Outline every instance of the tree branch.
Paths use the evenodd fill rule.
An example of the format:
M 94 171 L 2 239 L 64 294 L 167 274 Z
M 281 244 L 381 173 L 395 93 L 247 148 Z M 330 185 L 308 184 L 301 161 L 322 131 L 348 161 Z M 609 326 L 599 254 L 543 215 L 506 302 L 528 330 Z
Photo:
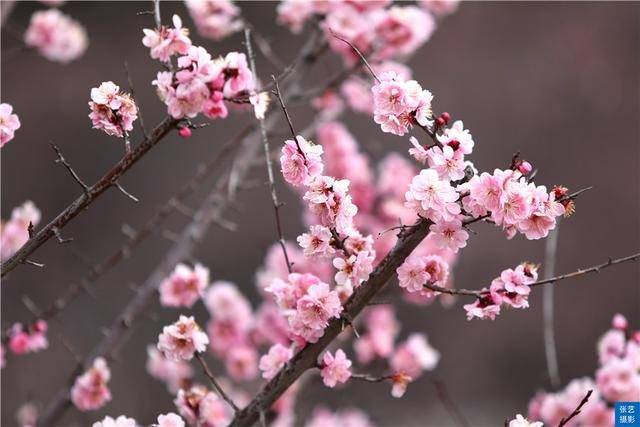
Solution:
M 593 390 L 589 390 L 585 396 L 572 413 L 566 418 L 562 418 L 559 424 L 558 423 L 558 427 L 562 427 L 566 425 L 570 420 L 580 414 L 581 410 L 583 407 L 588 401 L 593 392 Z
M 176 127 L 179 121 L 168 117 L 163 120 L 151 133 L 146 139 L 127 154 L 117 163 L 95 184 L 85 190 L 83 194 L 70 204 L 51 221 L 26 242 L 19 250 L 1 265 L 1 278 L 6 275 L 20 264 L 26 262 L 27 258 L 43 244 L 56 235 L 54 229 L 60 230 L 78 215 L 85 210 L 134 165 L 150 150 L 162 140 L 170 131 Z
M 230 397 L 226 394 L 222 388 L 216 380 L 205 361 L 201 353 L 196 352 L 195 357 L 198 361 L 202 368 L 205 374 L 221 398 L 222 398 L 233 408 L 234 412 L 238 412 L 240 410 Z

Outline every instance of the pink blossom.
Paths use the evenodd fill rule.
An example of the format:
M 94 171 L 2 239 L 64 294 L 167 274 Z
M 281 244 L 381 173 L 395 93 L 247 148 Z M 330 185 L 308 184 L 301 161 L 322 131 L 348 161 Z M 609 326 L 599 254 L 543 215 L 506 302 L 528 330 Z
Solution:
M 463 154 L 467 155 L 472 153 L 474 145 L 474 141 L 468 129 L 464 129 L 463 121 L 457 120 L 450 127 L 443 130 L 442 134 L 438 135 L 437 136 L 438 141 L 444 145 L 451 147 L 455 151 L 459 151 Z
M 289 334 L 290 336 L 288 320 L 283 316 L 278 307 L 273 303 L 266 301 L 261 305 L 256 314 L 255 326 L 253 330 L 253 337 L 256 342 L 261 343 L 276 343 L 286 345 L 290 343 Z
M 530 422 L 520 414 L 517 414 L 515 418 L 509 421 L 508 426 L 509 427 L 543 427 L 543 423 L 541 422 Z
M 416 256 L 409 256 L 404 262 L 395 272 L 398 274 L 399 286 L 410 292 L 417 292 L 424 289 L 424 284 L 428 282 L 430 278 L 430 274 L 426 270 L 426 262 L 424 257 Z
M 412 381 L 411 377 L 401 372 L 393 375 L 392 378 L 392 386 L 391 395 L 395 398 L 399 398 L 403 397 L 406 391 L 408 384 Z
M 251 104 L 254 108 L 254 112 L 255 116 L 258 120 L 264 120 L 270 101 L 269 96 L 267 92 L 261 92 L 259 93 L 252 93 L 249 99 Z
M 375 253 L 371 253 L 367 251 L 362 251 L 355 255 L 351 255 L 347 258 L 338 257 L 334 258 L 333 263 L 334 267 L 338 270 L 335 276 L 335 280 L 338 285 L 353 287 L 357 287 L 368 278 L 373 269 L 373 263 L 375 259 Z
M 178 264 L 175 268 L 171 275 L 162 282 L 159 287 L 161 305 L 171 307 L 192 307 L 203 295 L 204 291 L 209 283 L 209 270 L 200 264 L 196 264 L 193 269 L 184 264 Z
M 616 329 L 623 330 L 627 329 L 628 325 L 628 322 L 625 316 L 619 313 L 616 313 L 613 318 L 612 321 L 612 327 Z
M 631 401 L 640 397 L 640 374 L 636 366 L 628 358 L 610 358 L 596 373 L 596 382 L 599 390 L 603 397 L 610 402 L 619 401 Z
M 223 71 L 225 78 L 225 82 L 223 90 L 225 97 L 232 98 L 244 91 L 252 91 L 255 85 L 254 76 L 249 68 L 245 53 L 229 52 L 225 57 L 223 63 Z
M 342 55 L 347 63 L 352 64 L 358 59 L 351 47 L 333 35 L 335 34 L 344 39 L 348 40 L 363 52 L 369 51 L 371 43 L 376 36 L 372 30 L 370 18 L 378 19 L 377 16 L 373 16 L 368 13 L 362 13 L 355 8 L 345 4 L 336 3 L 336 7 L 328 13 L 322 24 L 325 32 L 325 36 L 332 50 Z M 322 2 L 317 2 L 316 6 Z
M 215 40 L 220 40 L 243 28 L 240 9 L 229 0 L 186 0 L 185 2 L 191 16 L 196 26 L 198 32 L 201 36 Z
M 438 17 L 450 14 L 456 11 L 461 0 L 419 0 L 418 5 Z
M 353 408 L 347 408 L 334 413 L 323 407 L 316 407 L 314 410 L 310 420 L 303 425 L 306 427 L 373 427 L 374 425 L 363 411 Z
M 233 319 L 214 319 L 207 323 L 207 332 L 209 339 L 211 348 L 215 354 L 222 358 L 227 357 L 230 350 L 236 346 L 243 345 L 247 342 L 249 338 L 246 324 L 240 324 Z
M 16 414 L 16 419 L 20 427 L 36 427 L 37 425 L 39 414 L 39 409 L 37 405 L 31 402 L 26 402 L 20 406 Z
M 419 141 L 414 136 L 410 136 L 410 141 L 413 147 L 408 150 L 409 153 L 414 159 L 423 164 L 426 164 L 429 157 L 429 151 L 419 143 Z
M 434 370 L 440 358 L 440 353 L 431 346 L 427 340 L 426 335 L 418 333 L 412 333 L 405 342 L 398 345 L 390 361 L 390 365 L 394 372 L 399 373 L 403 373 L 415 380 L 421 374 L 423 370 Z
M 447 220 L 451 220 L 461 212 L 460 207 L 456 202 L 459 198 L 458 194 L 448 181 L 441 180 L 435 170 L 429 169 L 423 169 L 418 175 L 414 177 L 405 196 L 406 202 L 406 206 L 415 210 L 420 214 L 434 221 Z M 456 237 L 463 237 L 459 233 Z
M 133 123 L 137 118 L 138 109 L 129 94 L 121 93 L 119 87 L 112 82 L 104 82 L 97 88 L 92 88 L 91 95 L 92 100 L 89 104 L 91 111 L 89 117 L 92 121 L 93 128 L 103 130 L 106 134 L 119 137 L 124 137 L 126 133 L 133 129 Z
M 227 426 L 233 417 L 233 412 L 231 407 L 215 393 L 200 385 L 195 385 L 188 389 L 183 389 L 179 390 L 174 402 L 181 416 L 186 420 L 189 425 L 207 427 L 220 427 Z
M 32 201 L 26 201 L 21 205 L 16 207 L 12 210 L 12 214 L 10 220 L 0 223 L 0 257 L 3 261 L 7 259 L 23 246 L 29 239 L 29 224 L 32 224 L 34 227 L 38 225 L 41 219 L 41 213 Z
M 442 147 L 433 147 L 427 151 L 427 159 L 429 167 L 437 171 L 440 178 L 451 181 L 456 181 L 462 179 L 465 175 L 464 169 L 465 169 L 464 157 L 461 151 L 459 150 L 454 151 L 448 144 Z
M 461 248 L 465 247 L 469 234 L 462 228 L 462 224 L 460 220 L 455 219 L 448 221 L 441 221 L 431 225 L 429 228 L 437 245 L 442 248 L 447 248 L 455 253 Z
M 234 283 L 223 281 L 214 281 L 204 297 L 204 303 L 212 317 L 217 320 L 232 321 L 240 330 L 247 330 L 251 324 L 253 317 L 251 305 L 247 299 L 238 289 Z
M 505 182 L 504 189 L 500 198 L 500 204 L 498 209 L 492 213 L 492 218 L 498 225 L 515 225 L 529 217 L 532 211 L 532 194 L 525 181 L 510 180 Z
M 296 141 L 290 140 L 285 141 L 282 151 L 282 155 L 280 159 L 283 175 L 286 181 L 293 185 L 298 185 L 307 183 L 310 179 L 321 174 L 323 170 L 322 155 L 323 151 L 322 146 L 313 144 L 302 137 L 298 135 Z
M 278 278 L 274 279 L 270 285 L 265 290 L 275 296 L 276 303 L 282 310 L 290 310 L 295 309 L 299 300 L 305 295 L 311 286 L 318 285 L 322 283 L 318 277 L 312 274 L 307 273 L 303 274 L 297 273 L 292 273 L 288 275 L 288 281 L 284 281 Z
M 319 216 L 320 222 L 327 227 L 335 227 L 337 232 L 343 234 L 350 234 L 353 230 L 353 218 L 357 212 L 357 207 L 353 204 L 352 199 L 348 192 L 350 183 L 349 180 L 335 180 L 334 178 L 325 176 L 316 176 L 308 182 L 308 189 L 303 198 L 308 202 L 311 212 Z
M 171 393 L 176 393 L 193 375 L 193 369 L 186 361 L 176 361 L 168 359 L 159 351 L 153 346 L 147 346 L 147 359 L 146 368 L 148 373 L 155 378 L 164 382 Z
M 225 357 L 225 364 L 227 371 L 232 378 L 237 381 L 246 381 L 254 379 L 258 373 L 258 353 L 254 347 L 247 345 L 241 345 L 230 348 Z
M 609 330 L 602 336 L 598 342 L 597 347 L 600 365 L 603 365 L 612 359 L 618 357 L 622 357 L 624 354 L 626 346 L 626 338 L 624 332 L 619 330 Z
M 200 353 L 205 351 L 207 344 L 209 344 L 209 340 L 207 336 L 196 323 L 193 317 L 188 317 L 181 315 L 178 321 L 171 325 L 165 326 L 162 333 L 158 336 L 158 350 L 162 352 L 166 358 L 176 361 L 185 360 L 191 360 L 196 352 Z
M 273 345 L 269 350 L 267 354 L 264 355 L 260 358 L 259 365 L 260 370 L 263 371 L 262 376 L 263 378 L 268 380 L 272 379 L 283 366 L 290 360 L 293 355 L 292 349 L 278 343 Z
M 76 59 L 82 55 L 88 46 L 88 41 L 85 29 L 77 22 L 57 9 L 48 9 L 48 10 L 34 12 L 24 36 L 24 40 L 26 45 L 37 49 L 43 56 L 52 61 L 67 63 Z
M 380 305 L 368 309 L 365 313 L 364 323 L 367 327 L 366 334 L 354 343 L 355 348 L 358 359 L 361 363 L 367 363 L 375 357 L 387 358 L 393 352 L 395 338 L 400 329 L 400 325 L 395 317 L 393 308 L 392 306 Z M 361 348 L 361 342 L 367 343 Z
M 166 414 L 162 414 L 158 416 L 157 421 L 158 427 L 185 427 L 185 423 L 183 419 L 178 415 L 171 412 Z
M 335 356 L 328 351 L 325 352 L 322 361 L 321 375 L 324 383 L 327 387 L 333 388 L 339 383 L 345 383 L 351 376 L 350 368 L 352 363 L 346 356 L 343 350 L 339 349 L 335 351 Z
M 493 175 L 485 172 L 478 176 L 474 176 L 469 182 L 470 196 L 474 202 L 488 211 L 494 211 L 499 209 L 505 183 L 512 175 L 512 171 L 503 171 L 496 169 Z
M 0 106 L 0 147 L 4 146 L 8 142 L 14 138 L 15 131 L 20 128 L 21 124 L 19 119 L 17 115 L 12 113 L 13 109 L 11 105 L 3 102 Z
M 332 237 L 331 231 L 326 227 L 319 225 L 312 225 L 309 233 L 304 233 L 297 238 L 298 242 L 303 249 L 305 256 L 311 257 L 316 256 L 323 257 L 327 257 L 336 252 L 331 245 Z
M 296 312 L 295 317 L 301 321 L 301 323 L 313 329 L 324 329 L 327 325 L 329 320 L 340 315 L 342 308 L 338 295 L 333 291 L 330 290 L 328 285 L 323 283 L 310 286 L 307 290 L 306 295 L 299 299 L 296 306 Z
M 110 379 L 111 374 L 106 362 L 103 358 L 96 358 L 90 368 L 82 375 L 76 378 L 75 382 L 71 390 L 71 400 L 76 407 L 81 411 L 87 411 L 96 410 L 102 407 L 111 400 L 111 394 L 107 386 Z
M 378 24 L 375 29 L 377 38 L 382 40 L 381 42 L 382 47 L 377 54 L 381 58 L 387 58 L 400 55 L 408 55 L 414 52 L 431 37 L 436 25 L 434 20 L 430 15 L 419 8 L 414 6 L 394 6 L 387 10 L 382 20 Z
M 487 319 L 494 320 L 497 315 L 500 314 L 500 302 L 496 302 L 490 295 L 486 295 L 477 299 L 473 303 L 464 305 L 464 308 L 467 313 L 467 319 L 471 320 L 475 317 L 482 319 Z M 486 289 L 482 290 L 486 292 Z
M 99 422 L 93 423 L 92 427 L 137 427 L 137 422 L 132 418 L 126 417 L 125 415 L 121 415 L 114 419 L 114 418 L 107 416 Z
M 313 3 L 306 0 L 282 0 L 277 7 L 277 19 L 279 23 L 288 26 L 293 33 L 299 33 L 302 29 L 306 21 L 313 13 Z
M 155 30 L 147 29 L 143 29 L 145 36 L 142 41 L 143 45 L 150 48 L 150 52 L 151 58 L 158 59 L 163 62 L 168 62 L 171 56 L 178 54 L 183 55 L 187 53 L 191 45 L 191 41 L 188 37 L 189 33 L 188 29 L 182 27 L 182 21 L 178 15 L 173 15 L 173 22 L 174 28 L 164 27 Z

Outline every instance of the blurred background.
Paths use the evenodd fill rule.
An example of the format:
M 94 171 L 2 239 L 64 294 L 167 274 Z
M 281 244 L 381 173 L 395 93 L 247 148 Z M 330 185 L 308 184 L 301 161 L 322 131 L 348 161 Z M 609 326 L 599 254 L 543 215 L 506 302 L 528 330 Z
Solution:
M 431 39 L 410 61 L 415 77 L 435 94 L 437 111 L 448 111 L 470 129 L 477 144 L 472 159 L 481 171 L 505 166 L 516 150 L 540 169 L 535 182 L 546 185 L 561 184 L 573 189 L 595 186 L 577 201 L 577 214 L 560 224 L 557 272 L 567 272 L 637 251 L 640 246 L 639 213 L 639 152 L 640 6 L 636 3 L 474 3 L 463 3 L 457 12 L 446 18 Z M 12 104 L 22 123 L 15 139 L 2 150 L 2 219 L 10 216 L 12 208 L 30 198 L 42 211 L 44 224 L 80 194 L 77 185 L 54 160 L 49 142 L 55 142 L 85 181 L 94 182 L 124 154 L 121 141 L 91 129 L 87 105 L 90 89 L 109 79 L 127 88 L 123 62 L 127 60 L 148 128 L 162 120 L 166 108 L 157 98 L 151 83 L 159 67 L 141 43 L 143 27 L 153 28 L 153 17 L 136 13 L 150 8 L 150 2 L 69 2 L 61 9 L 85 25 L 91 42 L 88 51 L 77 61 L 65 66 L 47 61 L 34 51 L 16 50 L 17 42 L 4 28 L 2 34 L 2 101 Z M 403 304 L 398 310 L 405 334 L 422 330 L 442 356 L 439 366 L 412 385 L 403 400 L 392 399 L 387 384 L 352 384 L 338 391 L 329 391 L 316 381 L 302 390 L 297 410 L 303 421 L 318 402 L 334 408 L 353 406 L 365 409 L 379 426 L 445 426 L 455 424 L 438 399 L 430 379 L 442 380 L 459 407 L 473 426 L 497 426 L 517 412 L 526 413 L 527 402 L 539 388 L 550 389 L 545 367 L 542 321 L 542 291 L 533 291 L 530 310 L 504 312 L 496 321 L 466 321 L 460 302 L 448 310 L 437 304 L 425 308 Z M 208 157 L 252 119 L 249 114 L 233 114 L 184 140 L 173 134 L 127 174 L 121 183 L 142 201 L 137 204 L 112 189 L 62 231 L 74 243 L 60 246 L 52 240 L 32 257 L 46 264 L 44 270 L 21 265 L 2 285 L 2 327 L 31 318 L 20 300 L 25 294 L 43 308 L 72 283 L 86 274 L 88 266 L 102 259 L 122 243 L 121 225 L 141 226 L 194 172 L 197 164 Z M 158 233 L 94 286 L 95 298 L 83 295 L 50 324 L 50 349 L 34 355 L 11 357 L 2 373 L 2 425 L 15 425 L 15 410 L 27 399 L 47 403 L 67 381 L 75 361 L 59 340 L 63 336 L 78 354 L 87 354 L 132 295 L 130 284 L 143 282 L 171 244 Z M 631 263 L 560 284 L 556 290 L 556 332 L 560 373 L 564 384 L 574 377 L 593 376 L 597 361 L 595 347 L 598 337 L 609 328 L 613 313 L 624 313 L 636 329 L 640 322 L 640 276 L 637 264 Z M 266 187 L 259 185 L 238 194 L 238 206 L 225 214 L 240 227 L 233 233 L 214 226 L 194 255 L 211 269 L 212 279 L 230 279 L 256 301 L 254 276 L 275 236 L 272 207 Z M 126 414 L 148 424 L 158 413 L 173 410 L 172 398 L 163 385 L 145 373 L 146 344 L 155 342 L 160 326 L 176 319 L 176 310 L 161 310 L 154 301 L 155 320 L 142 319 L 112 366 L 112 401 L 102 410 L 84 415 L 70 409 L 60 425 L 88 425 L 106 415 Z M 460 257 L 455 273 L 457 287 L 482 288 L 503 269 L 524 260 L 543 262 L 544 241 L 506 240 L 500 231 L 481 224 Z M 271 43 L 273 50 L 288 63 L 305 40 L 275 23 L 275 2 L 240 2 L 243 14 Z M 378 126 L 365 116 L 348 113 L 342 118 L 367 153 L 377 160 L 390 151 L 407 152 L 406 139 L 381 133 Z M 303 231 L 300 200 L 279 180 L 277 189 L 286 206 L 282 210 L 285 235 L 291 239 Z M 243 49 L 241 32 L 216 44 L 198 37 L 194 30 L 192 39 L 215 55 Z M 12 31 L 26 28 L 31 13 L 45 5 L 19 1 L 8 20 Z M 315 68 L 305 84 L 311 86 L 338 70 L 338 57 L 329 53 Z M 193 25 L 182 2 L 161 2 L 165 23 L 175 11 L 191 29 Z M 298 129 L 310 118 L 311 109 L 304 105 L 290 108 Z M 258 53 L 258 71 L 264 79 L 277 71 Z M 166 229 L 180 231 L 187 220 L 177 213 L 166 224 Z M 263 182 L 267 173 L 258 166 L 249 180 Z M 195 207 L 205 194 L 200 190 L 188 204 Z M 193 310 L 197 318 L 207 318 L 200 305 Z M 213 186 L 213 177 L 202 188 Z

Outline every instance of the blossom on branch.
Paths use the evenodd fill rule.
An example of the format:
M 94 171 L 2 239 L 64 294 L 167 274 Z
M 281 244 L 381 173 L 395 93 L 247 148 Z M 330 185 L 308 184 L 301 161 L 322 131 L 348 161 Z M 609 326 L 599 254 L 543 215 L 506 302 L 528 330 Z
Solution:
M 182 26 L 182 19 L 177 15 L 173 15 L 172 19 L 174 28 L 162 26 L 161 28 L 153 30 L 149 29 L 143 29 L 144 35 L 142 42 L 144 46 L 150 48 L 150 54 L 151 58 L 157 59 L 163 62 L 169 62 L 171 56 L 178 54 L 183 55 L 187 53 L 192 43 L 188 36 L 190 31 Z
M 133 100 L 129 94 L 120 92 L 120 88 L 111 81 L 107 81 L 102 83 L 98 88 L 91 88 L 91 100 L 89 106 L 91 110 L 89 117 L 92 121 L 93 128 L 103 130 L 107 135 L 116 136 L 121 138 L 125 137 L 126 133 L 133 130 L 133 122 L 138 118 L 138 110 Z
M 135 419 L 130 418 L 122 415 L 114 419 L 113 417 L 107 416 L 102 420 L 93 424 L 92 427 L 137 427 L 138 425 Z
M 205 351 L 209 341 L 208 337 L 200 328 L 195 321 L 193 317 L 188 317 L 181 315 L 178 321 L 171 325 L 165 326 L 162 333 L 159 335 L 158 340 L 157 348 L 167 358 L 174 361 L 187 360 L 191 360 L 196 352 L 201 353 Z
M 229 0 L 186 0 L 185 3 L 200 35 L 217 41 L 222 39 L 243 28 L 243 24 L 240 14 L 240 9 Z
M 21 124 L 18 115 L 13 113 L 13 109 L 12 105 L 5 103 L 0 103 L 0 148 L 4 146 L 8 142 L 14 138 L 15 131 L 20 128 Z
M 172 307 L 185 307 L 190 308 L 203 296 L 206 288 L 209 284 L 209 270 L 200 264 L 196 264 L 193 269 L 184 264 L 178 264 L 169 277 L 163 280 L 159 287 L 160 297 L 160 301 L 163 306 Z
M 16 252 L 29 240 L 30 236 L 29 229 L 30 225 L 34 227 L 38 225 L 41 219 L 41 213 L 32 201 L 25 201 L 23 204 L 13 209 L 11 217 L 8 221 L 4 221 L 0 222 L 0 257 L 3 262 L 10 257 Z
M 92 366 L 83 374 L 76 378 L 75 382 L 71 390 L 71 400 L 79 411 L 89 411 L 96 410 L 104 406 L 112 397 L 107 385 L 110 379 L 111 374 L 106 362 L 103 358 L 96 358 Z
M 324 384 L 328 387 L 333 388 L 339 383 L 345 383 L 351 376 L 350 368 L 352 363 L 346 356 L 346 355 L 342 349 L 337 349 L 334 356 L 328 351 L 324 353 L 321 366 L 321 374 Z

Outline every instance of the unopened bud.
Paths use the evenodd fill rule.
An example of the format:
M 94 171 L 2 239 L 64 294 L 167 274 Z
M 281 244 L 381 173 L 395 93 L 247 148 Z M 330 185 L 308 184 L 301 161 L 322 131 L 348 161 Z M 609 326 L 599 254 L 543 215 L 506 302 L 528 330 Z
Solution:
M 190 128 L 185 126 L 185 127 L 180 128 L 178 133 L 179 133 L 180 136 L 184 138 L 188 138 L 191 137 L 192 133 L 191 129 Z

